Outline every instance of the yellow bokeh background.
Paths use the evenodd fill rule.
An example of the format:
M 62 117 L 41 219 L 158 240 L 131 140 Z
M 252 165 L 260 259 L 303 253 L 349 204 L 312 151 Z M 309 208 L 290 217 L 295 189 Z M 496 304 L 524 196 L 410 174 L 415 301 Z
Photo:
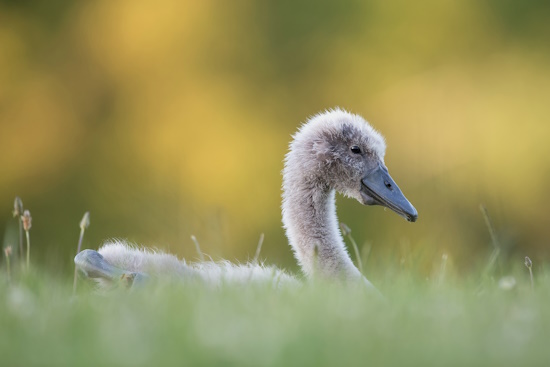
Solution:
M 19 195 L 34 217 L 32 235 L 35 260 L 70 269 L 82 214 L 89 209 L 92 221 L 85 240 L 86 247 L 96 248 L 103 240 L 116 237 L 168 250 L 192 260 L 197 257 L 189 235 L 196 234 L 204 251 L 213 257 L 244 261 L 253 255 L 260 232 L 267 234 L 262 253 L 267 262 L 296 269 L 280 223 L 280 195 L 282 160 L 292 133 L 308 116 L 337 105 L 362 115 L 387 137 L 388 146 L 386 161 L 392 175 L 419 212 L 419 221 L 413 225 L 382 208 L 368 208 L 339 197 L 339 218 L 351 227 L 357 242 L 370 244 L 373 257 L 401 260 L 408 252 L 422 251 L 428 262 L 446 252 L 461 269 L 486 260 L 492 245 L 478 205 L 486 204 L 507 257 L 520 259 L 527 254 L 540 261 L 548 256 L 548 218 L 550 171 L 550 102 L 550 7 L 544 1 L 430 1 L 419 3 L 403 1 L 263 1 L 78 1 L 58 0 L 44 3 L 0 1 L 0 148 L 0 229 L 4 228 L 4 247 L 16 241 L 16 224 L 10 213 L 14 197 Z

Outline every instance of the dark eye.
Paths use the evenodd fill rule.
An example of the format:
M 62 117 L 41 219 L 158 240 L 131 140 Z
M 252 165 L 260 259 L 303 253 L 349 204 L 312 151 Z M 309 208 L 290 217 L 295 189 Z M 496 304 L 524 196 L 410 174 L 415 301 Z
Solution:
M 355 145 L 350 148 L 353 153 L 356 154 L 361 154 L 361 150 L 359 146 L 358 146 Z

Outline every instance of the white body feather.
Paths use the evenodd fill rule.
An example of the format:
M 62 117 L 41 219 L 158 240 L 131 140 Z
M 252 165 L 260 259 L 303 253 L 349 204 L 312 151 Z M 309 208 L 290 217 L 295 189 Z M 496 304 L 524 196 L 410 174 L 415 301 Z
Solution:
M 190 263 L 179 259 L 173 255 L 133 246 L 121 241 L 113 241 L 103 245 L 98 251 L 111 265 L 129 272 L 142 272 L 157 278 L 170 279 L 204 283 L 210 286 L 219 286 L 225 284 L 239 284 L 260 283 L 276 287 L 300 284 L 296 278 L 275 267 L 249 263 L 243 264 L 235 264 L 228 261 L 209 261 Z M 98 277 L 99 285 L 107 285 L 104 280 Z

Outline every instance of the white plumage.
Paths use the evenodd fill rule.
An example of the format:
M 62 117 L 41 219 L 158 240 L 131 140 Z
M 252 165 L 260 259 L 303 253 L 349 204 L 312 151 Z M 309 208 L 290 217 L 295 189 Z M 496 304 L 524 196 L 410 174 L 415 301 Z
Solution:
M 187 263 L 184 259 L 180 260 L 174 255 L 135 246 L 122 241 L 112 241 L 104 244 L 98 251 L 108 263 L 123 271 L 114 275 L 119 278 L 125 274 L 137 274 L 142 273 L 169 280 L 199 282 L 211 286 L 218 286 L 228 283 L 246 284 L 252 281 L 278 287 L 282 285 L 297 284 L 297 280 L 282 270 L 275 267 L 251 263 L 237 264 L 226 261 L 208 261 Z M 113 280 L 100 277 L 96 280 L 102 287 L 109 287 Z

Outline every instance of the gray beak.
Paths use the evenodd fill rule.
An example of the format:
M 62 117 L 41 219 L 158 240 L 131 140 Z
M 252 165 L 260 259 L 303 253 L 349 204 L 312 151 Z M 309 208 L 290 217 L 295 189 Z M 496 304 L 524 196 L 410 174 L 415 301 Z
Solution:
M 381 205 L 389 208 L 409 221 L 414 223 L 418 217 L 417 211 L 413 206 L 406 198 L 389 174 L 387 170 L 383 165 L 379 164 L 377 168 L 370 172 L 362 178 L 360 191 L 366 205 Z

